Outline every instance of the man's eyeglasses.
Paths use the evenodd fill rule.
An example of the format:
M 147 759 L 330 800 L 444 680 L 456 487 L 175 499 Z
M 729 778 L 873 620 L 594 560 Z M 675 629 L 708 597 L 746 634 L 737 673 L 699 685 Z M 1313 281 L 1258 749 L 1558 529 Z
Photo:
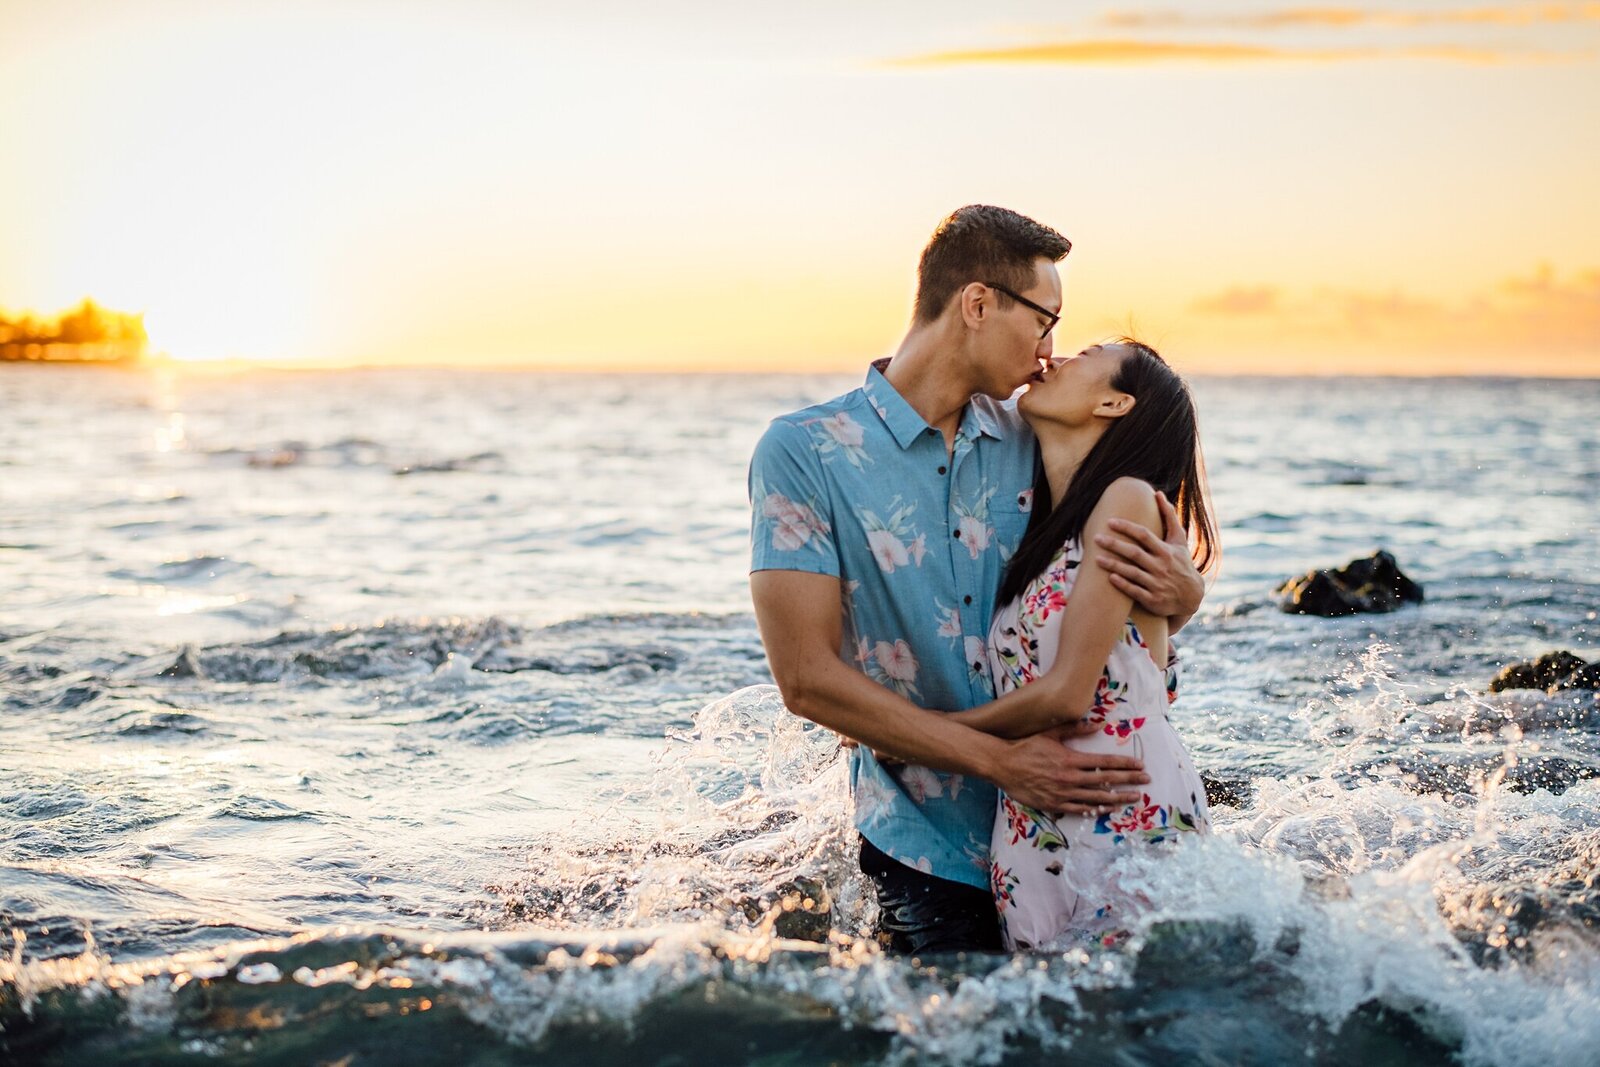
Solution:
M 1045 316 L 1048 322 L 1039 336 L 1042 341 L 1059 322 L 1060 317 L 1059 313 L 1053 312 L 1042 306 L 1005 287 L 992 282 L 984 282 L 987 287 L 1004 294 L 1024 306 Z

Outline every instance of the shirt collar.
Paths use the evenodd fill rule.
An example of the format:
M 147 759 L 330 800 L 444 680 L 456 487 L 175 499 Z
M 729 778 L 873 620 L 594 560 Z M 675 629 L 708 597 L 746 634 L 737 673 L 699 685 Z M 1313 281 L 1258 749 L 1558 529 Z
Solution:
M 908 448 L 917 437 L 928 432 L 929 425 L 886 379 L 881 371 L 888 366 L 888 360 L 878 360 L 869 367 L 863 390 L 871 405 L 902 449 Z M 969 439 L 975 439 L 981 435 L 1003 440 L 1004 433 L 985 401 L 969 401 L 964 410 L 959 433 Z
M 917 437 L 927 432 L 930 428 L 926 422 L 885 378 L 880 368 L 887 365 L 887 361 L 880 361 L 869 367 L 863 390 L 873 408 L 902 449 L 908 448 Z
M 1004 439 L 1004 432 L 993 412 L 994 402 L 984 398 L 969 401 L 964 414 L 961 429 L 967 437 L 974 439 L 981 434 L 996 439 Z

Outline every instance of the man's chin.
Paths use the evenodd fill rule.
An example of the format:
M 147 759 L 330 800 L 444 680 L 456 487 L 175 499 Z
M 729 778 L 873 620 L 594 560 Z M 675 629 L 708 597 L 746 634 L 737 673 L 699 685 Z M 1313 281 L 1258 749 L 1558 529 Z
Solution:
M 1030 383 L 1030 379 L 1025 378 L 1011 386 L 997 385 L 981 389 L 976 395 L 986 396 L 996 401 L 1004 402 L 1017 397 L 1021 389 Z

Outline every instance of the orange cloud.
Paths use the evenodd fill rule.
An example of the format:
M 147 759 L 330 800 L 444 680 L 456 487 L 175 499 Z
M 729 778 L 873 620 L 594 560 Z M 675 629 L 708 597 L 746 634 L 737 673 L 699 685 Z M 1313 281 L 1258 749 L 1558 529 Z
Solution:
M 1358 337 L 1457 343 L 1473 347 L 1488 343 L 1542 345 L 1587 349 L 1600 355 L 1600 269 L 1585 269 L 1563 279 L 1549 265 L 1542 265 L 1527 275 L 1508 277 L 1487 291 L 1469 294 L 1452 304 L 1422 299 L 1394 290 L 1386 292 L 1325 288 L 1291 298 L 1272 285 L 1234 286 L 1192 302 L 1192 313 L 1286 336 Z
M 1193 305 L 1193 310 L 1203 314 L 1239 316 L 1262 315 L 1279 311 L 1280 292 L 1276 287 L 1263 285 L 1251 287 L 1243 286 L 1233 287 L 1213 296 L 1199 299 Z
M 1581 272 L 1572 282 L 1560 282 L 1549 264 L 1541 264 L 1528 278 L 1511 277 L 1501 283 L 1498 290 L 1514 299 L 1546 305 L 1556 305 L 1588 309 L 1592 313 L 1600 313 L 1600 269 Z
M 1538 5 L 1508 6 L 1424 12 L 1400 12 L 1348 7 L 1305 7 L 1253 14 L 1211 15 L 1182 12 L 1111 12 L 1100 18 L 1101 25 L 1121 29 L 1222 28 L 1245 29 L 1272 29 L 1301 27 L 1340 28 L 1367 25 L 1410 27 L 1449 25 L 1492 25 L 1505 26 L 1600 21 L 1600 3 L 1550 3 Z
M 1155 42 L 1131 40 L 1086 40 L 940 52 L 888 61 L 890 66 L 906 67 L 938 67 L 980 64 L 1123 65 L 1170 63 L 1327 62 L 1397 59 L 1428 59 L 1477 64 L 1487 64 L 1511 61 L 1549 61 L 1574 57 L 1555 53 L 1447 46 L 1434 46 L 1399 49 L 1361 48 L 1321 49 L 1271 47 L 1262 45 Z

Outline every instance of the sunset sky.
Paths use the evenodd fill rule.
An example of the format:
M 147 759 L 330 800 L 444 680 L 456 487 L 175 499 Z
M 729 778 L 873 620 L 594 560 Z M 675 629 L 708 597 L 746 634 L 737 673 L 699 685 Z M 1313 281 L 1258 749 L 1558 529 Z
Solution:
M 153 347 L 185 360 L 240 358 L 307 363 L 521 364 L 584 369 L 840 370 L 891 350 L 908 322 L 916 254 L 937 220 L 965 202 L 1003 203 L 1056 226 L 1073 239 L 1058 343 L 1074 346 L 1131 328 L 1190 371 L 1600 374 L 1600 3 L 1398 3 L 1310 7 L 1254 2 L 1138 4 L 756 3 L 302 2 L 0 1 L 0 309 L 55 312 L 85 297 L 145 315 Z

